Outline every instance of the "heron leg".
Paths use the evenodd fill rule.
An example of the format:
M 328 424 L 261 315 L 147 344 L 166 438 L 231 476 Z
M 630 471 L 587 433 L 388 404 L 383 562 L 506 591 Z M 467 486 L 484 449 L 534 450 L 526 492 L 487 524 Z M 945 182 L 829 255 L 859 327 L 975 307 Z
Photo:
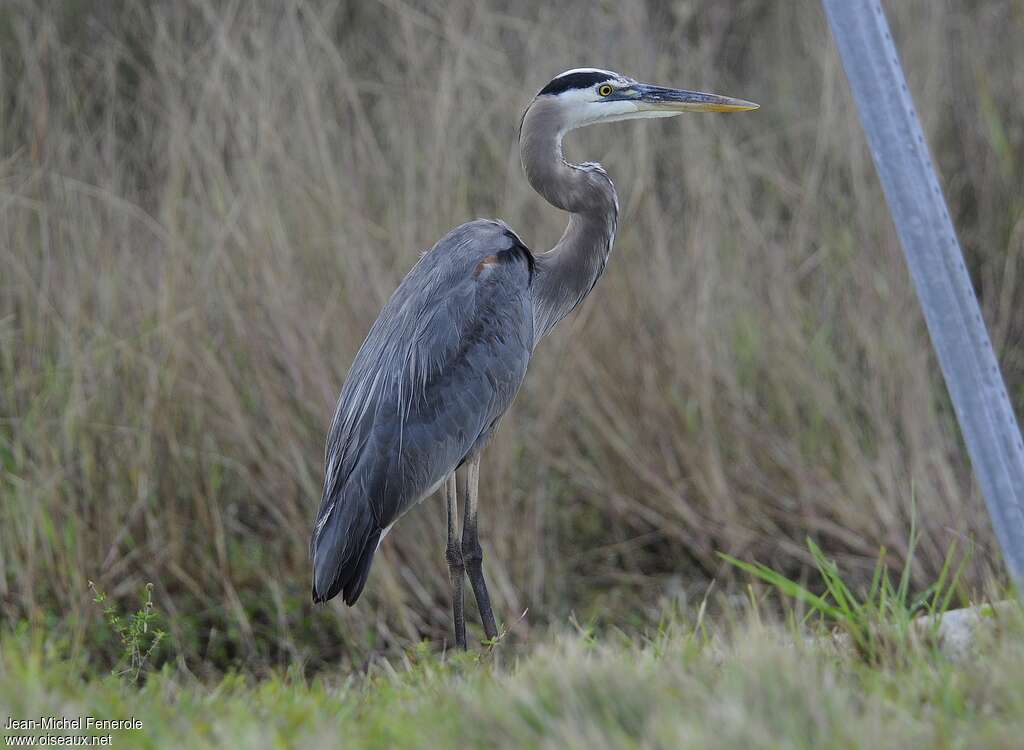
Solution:
M 490 640 L 496 639 L 498 633 L 482 569 L 482 550 L 478 538 L 477 515 L 480 454 L 468 461 L 466 502 L 461 551 L 468 576 L 474 592 L 486 636 Z
M 457 532 L 457 499 L 456 476 L 454 471 L 445 481 L 444 490 L 447 515 L 447 543 L 445 555 L 453 588 L 453 612 L 456 646 L 464 650 L 467 648 L 465 627 L 464 604 L 464 578 L 465 566 Z

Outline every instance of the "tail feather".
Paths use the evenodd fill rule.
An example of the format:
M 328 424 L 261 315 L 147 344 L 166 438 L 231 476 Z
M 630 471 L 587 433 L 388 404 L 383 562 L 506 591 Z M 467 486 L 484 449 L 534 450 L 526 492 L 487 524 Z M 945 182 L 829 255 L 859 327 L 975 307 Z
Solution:
M 345 585 L 343 591 L 343 597 L 346 604 L 352 607 L 359 598 L 367 580 L 374 555 L 379 543 L 382 533 L 381 529 L 376 529 L 368 538 L 357 564 L 351 577 Z
M 324 525 L 314 537 L 312 547 L 314 572 L 312 590 L 313 602 L 324 602 L 344 591 L 344 601 L 351 606 L 357 600 L 366 582 L 372 561 L 381 533 L 369 508 L 365 502 L 345 502 L 340 498 Z

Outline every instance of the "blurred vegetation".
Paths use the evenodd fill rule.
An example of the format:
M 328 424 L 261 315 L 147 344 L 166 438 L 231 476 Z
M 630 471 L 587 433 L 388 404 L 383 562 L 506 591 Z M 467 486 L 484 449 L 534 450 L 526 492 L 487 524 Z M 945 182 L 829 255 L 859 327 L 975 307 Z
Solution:
M 571 613 L 635 628 L 657 617 L 664 600 L 692 601 L 716 578 L 726 588 L 733 573 L 716 552 L 759 561 L 797 581 L 813 570 L 808 535 L 857 582 L 869 584 L 881 545 L 896 572 L 906 565 L 911 496 L 916 497 L 920 536 L 910 573 L 918 587 L 936 579 L 955 538 L 976 546 L 960 583 L 975 588 L 1004 575 L 840 67 L 818 3 L 682 1 L 617 3 L 388 2 L 12 1 L 0 10 L 0 617 L 54 628 L 113 666 L 121 650 L 105 633 L 87 582 L 129 607 L 147 580 L 167 620 L 167 653 L 193 672 L 364 662 L 370 653 L 449 637 L 449 590 L 443 558 L 444 513 L 435 499 L 410 514 L 385 541 L 360 606 L 311 608 L 307 538 L 320 491 L 323 439 L 346 368 L 382 304 L 416 257 L 450 227 L 476 216 L 502 216 L 539 252 L 554 244 L 565 218 L 529 190 L 515 148 L 519 115 L 535 90 L 564 68 L 598 64 L 647 80 L 717 91 L 761 102 L 758 113 L 607 126 L 571 136 L 569 155 L 603 162 L 621 193 L 620 231 L 607 275 L 584 307 L 539 348 L 525 387 L 484 459 L 481 532 L 495 607 L 506 623 L 529 609 L 514 638 Z M 1018 411 L 1024 404 L 1024 169 L 1024 65 L 1015 64 L 1024 21 L 1019 2 L 907 2 L 886 4 L 991 332 Z
M 424 645 L 395 658 L 375 660 L 362 675 L 304 678 L 294 670 L 278 672 L 260 681 L 234 673 L 207 685 L 168 668 L 150 678 L 141 689 L 126 689 L 114 679 L 82 678 L 82 666 L 53 656 L 46 642 L 9 634 L 0 639 L 0 702 L 14 718 L 60 715 L 70 710 L 96 718 L 134 717 L 142 727 L 112 731 L 114 747 L 263 748 L 345 747 L 366 748 L 671 748 L 704 749 L 788 748 L 814 750 L 861 748 L 1018 748 L 1024 728 L 1024 631 L 1017 603 L 981 637 L 971 659 L 947 660 L 925 644 L 905 644 L 894 662 L 875 666 L 837 650 L 829 641 L 793 642 L 787 629 L 741 619 L 729 625 L 706 630 L 671 614 L 642 640 L 618 635 L 596 641 L 585 631 L 555 634 L 518 660 L 503 659 L 503 649 L 491 654 L 434 654 Z

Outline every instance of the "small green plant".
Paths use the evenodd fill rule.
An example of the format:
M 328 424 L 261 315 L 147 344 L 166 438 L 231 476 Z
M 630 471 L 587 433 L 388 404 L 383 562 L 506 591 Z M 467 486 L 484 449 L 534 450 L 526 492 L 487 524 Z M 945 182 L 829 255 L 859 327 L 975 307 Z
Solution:
M 845 632 L 856 650 L 864 659 L 873 664 L 897 659 L 906 653 L 906 647 L 914 638 L 934 642 L 940 622 L 940 615 L 946 611 L 958 587 L 960 576 L 970 556 L 964 552 L 954 570 L 958 549 L 955 541 L 951 544 L 937 580 L 917 595 L 911 596 L 911 572 L 917 539 L 916 526 L 912 518 L 907 557 L 898 581 L 894 583 L 886 562 L 886 548 L 881 548 L 869 589 L 859 597 L 842 577 L 836 564 L 808 537 L 807 544 L 825 588 L 824 592 L 819 595 L 763 564 L 744 562 L 724 553 L 718 554 L 729 563 L 773 586 L 785 595 L 809 606 L 808 617 L 818 616 L 827 629 Z
M 146 583 L 141 598 L 141 607 L 135 612 L 123 617 L 104 592 L 100 591 L 93 582 L 89 580 L 88 585 L 94 596 L 94 601 L 102 606 L 104 619 L 120 640 L 122 650 L 119 659 L 112 672 L 115 676 L 122 677 L 134 684 L 150 669 L 152 656 L 166 635 L 164 630 L 154 627 L 159 615 L 155 609 L 152 597 L 153 583 Z
M 480 644 L 487 649 L 492 650 L 506 638 L 518 624 L 524 620 L 530 609 L 525 609 L 519 617 L 509 625 L 502 625 L 499 632 L 494 638 L 486 639 L 481 639 Z

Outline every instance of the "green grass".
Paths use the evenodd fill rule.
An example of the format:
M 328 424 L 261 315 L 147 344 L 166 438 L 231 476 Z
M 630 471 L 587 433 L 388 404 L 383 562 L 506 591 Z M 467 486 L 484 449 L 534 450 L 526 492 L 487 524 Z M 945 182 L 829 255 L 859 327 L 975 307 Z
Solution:
M 262 680 L 233 675 L 204 684 L 166 667 L 138 689 L 117 678 L 82 678 L 85 665 L 61 659 L 38 634 L 8 634 L 0 645 L 0 714 L 19 718 L 52 715 L 90 715 L 100 718 L 138 718 L 143 728 L 115 733 L 114 747 L 255 747 L 438 748 L 442 747 L 651 748 L 1012 748 L 1024 734 L 1024 622 L 1014 607 L 979 641 L 973 657 L 952 662 L 928 644 L 905 644 L 900 660 L 874 664 L 849 651 L 837 651 L 826 641 L 805 641 L 790 627 L 760 624 L 753 616 L 696 627 L 674 616 L 643 638 L 612 632 L 597 638 L 583 631 L 547 635 L 518 654 L 500 649 L 482 654 L 436 654 L 421 646 L 396 659 L 373 661 L 365 672 L 348 676 L 328 673 L 309 682 L 294 672 L 276 673 Z
M 821 581 L 819 594 L 764 564 L 739 560 L 725 553 L 718 553 L 725 561 L 776 588 L 781 594 L 808 608 L 803 621 L 812 620 L 814 625 L 827 630 L 838 629 L 844 632 L 861 656 L 871 662 L 881 662 L 903 652 L 902 644 L 910 638 L 918 636 L 935 639 L 938 635 L 939 615 L 947 611 L 959 590 L 961 575 L 969 560 L 969 555 L 958 556 L 958 546 L 955 541 L 949 547 L 936 581 L 922 591 L 911 595 L 911 577 L 914 555 L 919 541 L 914 515 L 912 511 L 907 557 L 896 583 L 887 564 L 885 547 L 881 549 L 868 588 L 860 595 L 840 572 L 837 563 L 828 557 L 811 538 L 807 538 L 807 546 Z M 926 629 L 917 628 L 916 623 L 922 619 L 930 624 Z
M 576 748 L 989 748 L 1012 747 L 1024 730 L 1024 610 L 1013 595 L 998 607 L 984 607 L 968 649 L 947 649 L 936 626 L 915 627 L 921 619 L 943 615 L 957 588 L 957 574 L 947 574 L 916 596 L 905 571 L 894 586 L 881 556 L 870 588 L 861 592 L 840 574 L 839 566 L 810 542 L 825 588 L 820 596 L 764 566 L 731 561 L 784 594 L 781 608 L 751 588 L 749 600 L 707 596 L 695 610 L 677 605 L 663 609 L 658 626 L 629 631 L 569 621 L 573 627 L 534 633 L 534 637 L 483 643 L 470 653 L 443 651 L 423 642 L 394 658 L 374 657 L 361 670 L 329 669 L 307 678 L 300 663 L 259 676 L 234 672 L 206 681 L 169 662 L 156 671 L 148 659 L 160 642 L 157 607 L 149 585 L 143 590 L 138 611 L 124 615 L 97 590 L 107 628 L 120 639 L 123 666 L 101 677 L 85 651 L 70 648 L 57 632 L 23 625 L 0 635 L 0 713 L 15 719 L 52 716 L 138 720 L 130 729 L 72 732 L 113 736 L 115 747 L 258 747 L 435 748 L 439 747 Z M 36 736 L 45 732 L 15 727 L 8 736 Z

